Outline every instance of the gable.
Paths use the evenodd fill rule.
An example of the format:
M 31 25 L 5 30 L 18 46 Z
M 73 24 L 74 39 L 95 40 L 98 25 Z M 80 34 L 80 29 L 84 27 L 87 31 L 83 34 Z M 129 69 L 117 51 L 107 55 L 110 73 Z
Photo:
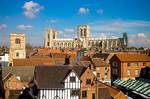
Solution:
M 65 78 L 64 82 L 70 82 L 71 81 L 71 77 L 75 77 L 75 82 L 79 82 L 80 80 L 79 76 L 77 74 L 77 72 L 76 74 L 73 70 L 71 71 L 70 72 L 68 76 L 67 74 L 66 80 Z
M 6 88 L 13 89 L 21 89 L 25 86 L 24 85 L 15 75 L 13 75 L 6 81 L 5 81 L 4 85 Z

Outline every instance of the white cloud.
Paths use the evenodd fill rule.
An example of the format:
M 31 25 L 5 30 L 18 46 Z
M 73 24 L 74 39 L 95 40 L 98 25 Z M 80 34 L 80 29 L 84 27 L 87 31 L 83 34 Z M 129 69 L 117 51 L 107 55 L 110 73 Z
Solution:
M 103 14 L 104 10 L 100 8 L 99 10 L 98 8 L 97 12 L 96 10 L 97 14 Z
M 143 33 L 138 33 L 137 36 L 143 38 L 145 37 L 145 34 Z
M 0 24 L 0 30 L 4 29 L 8 26 L 6 24 Z
M 134 20 L 136 21 L 131 21 L 117 20 L 111 20 L 107 21 L 100 21 L 92 23 L 89 24 L 92 26 L 92 30 L 99 32 L 113 33 L 118 32 L 137 32 L 134 30 L 143 30 L 140 28 L 150 28 L 150 21 L 138 21 Z
M 78 11 L 80 15 L 81 14 L 85 14 L 89 13 L 90 10 L 88 9 L 90 8 L 80 7 Z
M 105 34 L 103 38 L 108 37 L 106 38 L 111 38 L 122 37 L 122 33 L 125 32 L 129 33 L 128 34 L 129 41 L 129 45 L 136 46 L 140 46 L 149 47 L 150 49 L 150 38 L 149 40 L 150 36 L 150 21 L 133 20 L 125 20 L 118 19 L 114 20 L 108 20 L 106 21 L 104 20 L 91 23 L 88 24 L 90 25 L 92 30 L 92 34 L 96 36 L 95 37 L 98 35 L 101 35 L 102 38 L 101 32 L 102 33 L 106 33 Z M 108 34 L 110 35 L 107 35 Z
M 74 32 L 74 29 L 68 28 L 64 29 L 65 32 Z
M 62 33 L 63 35 L 63 31 L 60 30 L 58 33 L 61 35 Z
M 34 27 L 30 25 L 26 25 L 20 24 L 22 25 L 18 25 L 17 28 L 21 30 L 24 30 L 33 28 Z
M 51 19 L 50 22 L 52 23 L 56 23 L 58 21 L 55 19 Z
M 22 7 L 24 10 L 24 15 L 29 18 L 33 18 L 37 16 L 35 15 L 40 12 L 44 7 L 37 3 L 32 1 L 28 1 L 30 2 L 25 2 L 24 6 Z
M 129 44 L 131 45 L 141 47 L 139 46 L 148 47 L 150 48 L 150 42 L 149 44 L 150 40 L 149 37 L 150 39 L 150 35 L 146 35 L 145 33 L 135 33 L 137 34 L 133 34 L 129 36 Z

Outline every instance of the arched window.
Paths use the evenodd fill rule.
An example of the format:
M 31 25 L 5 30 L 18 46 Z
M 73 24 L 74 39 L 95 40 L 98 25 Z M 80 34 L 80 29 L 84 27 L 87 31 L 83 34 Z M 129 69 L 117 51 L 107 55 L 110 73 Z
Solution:
M 84 35 L 86 38 L 86 31 L 87 31 L 85 27 L 84 29 Z
M 80 29 L 80 34 L 81 32 L 80 36 L 82 37 L 83 35 L 83 31 L 84 30 Z
M 53 37 L 54 40 L 56 37 L 54 32 Z
M 48 33 L 48 38 L 49 40 L 50 36 Z
M 20 44 L 21 42 L 22 41 L 18 38 L 15 39 L 15 44 Z

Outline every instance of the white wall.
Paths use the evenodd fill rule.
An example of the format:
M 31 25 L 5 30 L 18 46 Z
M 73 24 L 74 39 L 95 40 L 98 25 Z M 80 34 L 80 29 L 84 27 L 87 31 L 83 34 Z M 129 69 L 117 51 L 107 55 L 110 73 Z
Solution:
M 2 67 L 8 66 L 9 58 L 9 54 L 4 54 L 6 55 L 0 56 L 0 62 Z

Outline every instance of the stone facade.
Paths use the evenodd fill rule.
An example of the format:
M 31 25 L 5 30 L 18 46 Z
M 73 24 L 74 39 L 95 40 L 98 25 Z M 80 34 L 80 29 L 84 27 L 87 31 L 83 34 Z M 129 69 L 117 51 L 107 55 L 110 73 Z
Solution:
M 56 30 L 52 29 L 48 29 L 46 30 L 45 41 L 45 47 L 48 48 L 85 48 L 98 47 L 102 49 L 106 49 L 107 50 L 115 48 L 126 48 L 128 44 L 128 40 L 127 33 L 123 33 L 123 38 L 112 39 L 96 38 L 92 38 L 91 35 L 91 31 L 90 26 L 86 25 L 79 25 L 77 28 L 77 38 L 69 39 L 59 39 L 57 38 L 58 32 Z
M 26 51 L 25 48 L 26 50 L 25 45 L 26 44 L 25 39 L 26 39 L 25 34 L 19 33 L 11 33 L 10 36 L 10 58 L 9 63 L 12 63 L 12 60 L 15 59 L 22 59 L 26 58 Z

